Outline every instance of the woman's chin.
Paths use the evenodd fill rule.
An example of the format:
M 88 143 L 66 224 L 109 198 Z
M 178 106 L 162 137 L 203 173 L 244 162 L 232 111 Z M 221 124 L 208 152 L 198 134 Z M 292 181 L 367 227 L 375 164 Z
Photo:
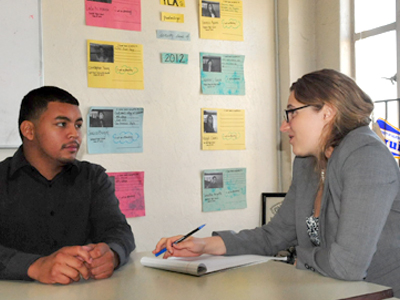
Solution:
M 304 157 L 313 156 L 313 154 L 311 154 L 306 151 L 293 147 L 292 150 L 292 152 L 296 155 L 294 156 Z

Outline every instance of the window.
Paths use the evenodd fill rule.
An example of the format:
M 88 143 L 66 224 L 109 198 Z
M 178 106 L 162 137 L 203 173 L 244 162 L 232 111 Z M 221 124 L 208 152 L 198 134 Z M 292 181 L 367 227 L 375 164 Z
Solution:
M 375 122 L 379 118 L 383 118 L 387 120 L 396 127 L 399 127 L 400 105 L 395 99 L 400 97 L 398 89 L 397 78 L 399 64 L 396 62 L 399 56 L 399 35 L 397 33 L 400 20 L 396 20 L 396 6 L 400 9 L 400 0 L 354 0 L 354 26 L 355 56 L 355 77 L 358 84 L 372 99 L 375 103 L 375 109 L 372 117 Z

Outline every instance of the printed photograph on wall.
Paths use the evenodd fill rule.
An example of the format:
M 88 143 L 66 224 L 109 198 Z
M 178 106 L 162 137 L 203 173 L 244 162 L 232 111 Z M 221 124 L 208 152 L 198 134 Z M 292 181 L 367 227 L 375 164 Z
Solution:
M 220 4 L 219 2 L 207 1 L 202 1 L 202 16 L 205 17 L 216 18 L 220 18 Z
M 221 172 L 217 173 L 205 173 L 204 176 L 204 188 L 206 189 L 223 188 L 224 184 L 223 181 L 223 173 Z
M 206 72 L 221 72 L 222 68 L 221 67 L 221 57 L 219 56 L 204 56 L 203 59 L 203 71 Z
M 217 111 L 206 110 L 205 109 L 203 113 L 204 129 L 204 133 L 216 133 L 218 132 L 217 115 Z
M 90 61 L 95 62 L 106 62 L 113 63 L 114 61 L 114 49 L 113 45 L 98 44 L 90 43 Z
M 111 109 L 109 110 L 91 110 L 90 115 L 90 121 L 89 126 L 92 127 L 113 127 L 113 110 Z

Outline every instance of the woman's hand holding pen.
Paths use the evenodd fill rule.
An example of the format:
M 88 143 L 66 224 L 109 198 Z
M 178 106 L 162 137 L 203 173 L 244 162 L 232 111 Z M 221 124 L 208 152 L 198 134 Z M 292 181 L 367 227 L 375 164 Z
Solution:
M 196 240 L 202 240 L 202 239 L 190 237 L 183 241 L 177 244 L 173 243 L 178 240 L 184 236 L 180 235 L 168 238 L 163 238 L 158 242 L 154 251 L 152 252 L 155 254 L 160 251 L 164 248 L 168 249 L 167 250 L 162 258 L 167 258 L 171 256 L 182 257 L 187 257 L 198 256 L 202 254 L 204 247 L 203 243 Z
M 179 243 L 175 244 L 173 243 L 182 237 L 182 235 L 168 238 L 162 238 L 157 244 L 155 250 L 153 250 L 154 255 L 155 254 L 165 247 L 167 250 L 165 253 L 163 258 L 167 258 L 171 256 L 180 257 L 191 257 L 198 256 L 203 254 L 222 255 L 226 253 L 225 245 L 222 239 L 217 236 L 205 238 L 197 238 L 191 237 Z

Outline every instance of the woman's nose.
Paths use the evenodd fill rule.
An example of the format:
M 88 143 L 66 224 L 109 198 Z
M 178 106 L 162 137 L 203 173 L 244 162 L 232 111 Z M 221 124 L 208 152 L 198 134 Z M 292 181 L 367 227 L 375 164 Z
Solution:
M 290 124 L 285 120 L 283 120 L 280 127 L 280 131 L 283 132 L 287 132 L 289 130 L 290 126 Z

